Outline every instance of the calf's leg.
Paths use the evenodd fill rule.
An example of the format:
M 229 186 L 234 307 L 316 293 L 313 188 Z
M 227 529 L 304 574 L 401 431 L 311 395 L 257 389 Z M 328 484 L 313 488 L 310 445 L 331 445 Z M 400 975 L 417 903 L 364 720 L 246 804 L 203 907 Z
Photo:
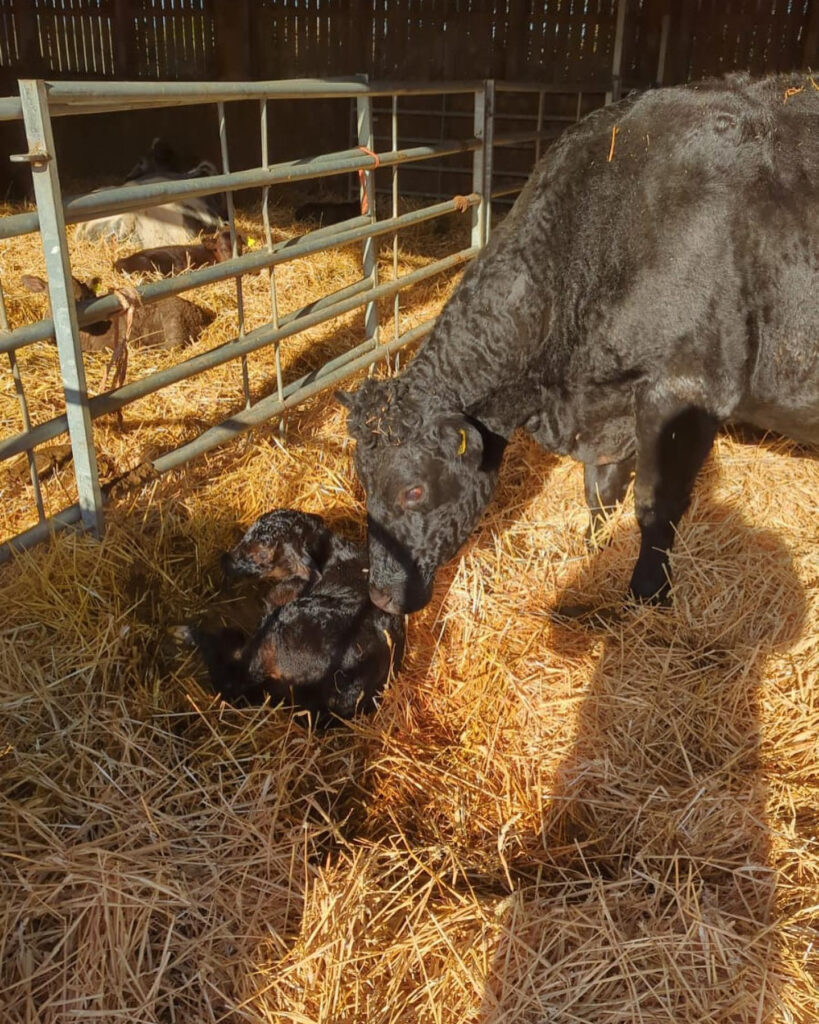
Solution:
M 584 463 L 584 484 L 585 496 L 590 515 L 590 523 L 587 533 L 587 541 L 592 543 L 614 506 L 624 499 L 630 479 L 635 467 L 635 457 L 630 457 L 624 460 L 600 465 L 593 463 Z
M 640 553 L 630 581 L 630 594 L 643 601 L 666 602 L 670 585 L 668 571 L 669 553 L 673 543 L 675 528 L 689 504 L 694 481 L 712 445 L 718 423 L 716 418 L 701 408 L 670 400 L 667 392 L 652 396 L 644 394 L 637 406 L 637 429 L 638 445 L 635 487 L 635 509 L 641 533 Z

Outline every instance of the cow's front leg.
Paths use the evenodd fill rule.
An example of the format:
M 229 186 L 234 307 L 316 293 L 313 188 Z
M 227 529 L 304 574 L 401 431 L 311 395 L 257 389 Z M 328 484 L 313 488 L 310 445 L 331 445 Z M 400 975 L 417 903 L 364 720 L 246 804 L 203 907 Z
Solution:
M 597 535 L 613 508 L 624 499 L 630 480 L 635 468 L 635 456 L 620 461 L 601 464 L 588 462 L 584 464 L 584 484 L 585 496 L 590 515 L 590 522 L 586 537 L 588 543 L 594 543 Z
M 715 417 L 699 407 L 675 400 L 666 392 L 641 395 L 637 408 L 637 433 L 638 443 L 635 488 L 635 510 L 641 533 L 640 553 L 630 582 L 630 593 L 640 600 L 666 602 L 670 586 L 668 563 L 676 527 L 689 503 L 695 478 L 712 445 L 718 423 Z

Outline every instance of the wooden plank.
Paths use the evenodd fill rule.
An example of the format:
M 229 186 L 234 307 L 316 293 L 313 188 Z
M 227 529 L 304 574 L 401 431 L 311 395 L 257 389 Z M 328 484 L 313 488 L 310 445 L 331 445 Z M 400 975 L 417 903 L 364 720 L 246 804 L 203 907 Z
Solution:
M 118 78 L 127 79 L 136 78 L 135 58 L 133 0 L 114 0 L 113 26 L 114 32 L 114 64 L 115 72 Z
M 528 69 L 529 5 L 528 0 L 510 0 L 508 19 L 506 23 L 506 38 L 504 42 L 505 57 L 504 66 L 504 77 L 510 80 L 518 80 L 524 77 Z
M 810 5 L 807 16 L 805 33 L 800 63 L 801 68 L 819 71 L 819 0 L 810 0 Z
M 233 0 L 228 4 L 218 3 L 213 6 L 214 29 L 217 42 L 215 66 L 214 70 L 219 80 L 228 81 L 240 81 L 246 78 L 251 61 L 249 43 L 251 32 L 250 10 L 248 0 Z

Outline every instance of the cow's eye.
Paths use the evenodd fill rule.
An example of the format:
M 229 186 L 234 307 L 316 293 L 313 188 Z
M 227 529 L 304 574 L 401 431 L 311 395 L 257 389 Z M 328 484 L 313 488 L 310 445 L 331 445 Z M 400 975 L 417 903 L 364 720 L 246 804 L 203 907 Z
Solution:
M 424 499 L 426 495 L 426 488 L 421 484 L 417 484 L 402 491 L 399 496 L 399 502 L 402 507 L 408 509 L 416 508 Z

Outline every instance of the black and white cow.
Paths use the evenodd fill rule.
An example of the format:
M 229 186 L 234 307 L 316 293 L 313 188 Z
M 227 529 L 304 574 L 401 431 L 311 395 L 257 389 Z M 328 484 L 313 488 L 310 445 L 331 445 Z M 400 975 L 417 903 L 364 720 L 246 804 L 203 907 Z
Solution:
M 214 232 L 220 228 L 226 215 L 225 201 L 222 195 L 193 198 L 96 219 L 81 224 L 77 231 L 77 239 L 90 240 L 111 237 L 119 241 L 129 241 L 141 248 L 154 248 L 163 246 L 185 244 L 202 232 Z M 179 171 L 177 159 L 172 149 L 160 139 L 154 139 L 149 154 L 142 157 L 127 175 L 124 183 L 130 185 L 210 176 L 218 173 L 216 168 L 210 161 L 204 161 L 187 171 Z
M 462 280 L 429 337 L 403 374 L 391 381 L 368 381 L 353 395 L 339 396 L 349 408 L 348 429 L 357 442 L 355 465 L 367 492 L 371 597 L 384 610 L 412 612 L 429 601 L 435 570 L 454 555 L 476 525 L 494 489 L 504 447 L 516 427 L 526 428 L 547 448 L 584 462 L 587 502 L 597 516 L 623 498 L 633 470 L 642 548 L 629 586 L 640 599 L 664 599 L 668 590 L 668 553 L 698 473 L 721 423 L 743 421 L 809 443 L 819 442 L 819 90 L 811 76 L 793 75 L 754 81 L 744 76 L 652 91 L 595 112 L 565 133 L 540 161 L 509 216 Z

